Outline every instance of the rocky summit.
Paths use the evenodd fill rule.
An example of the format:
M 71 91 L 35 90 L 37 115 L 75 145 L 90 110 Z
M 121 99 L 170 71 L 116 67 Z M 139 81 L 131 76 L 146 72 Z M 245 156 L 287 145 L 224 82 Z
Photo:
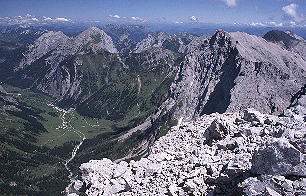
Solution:
M 264 113 L 280 114 L 290 103 L 291 95 L 304 85 L 306 78 L 305 73 L 306 67 L 306 63 L 300 55 L 284 48 L 275 43 L 269 42 L 260 37 L 240 32 L 235 32 L 229 33 L 219 29 L 210 39 L 197 39 L 198 47 L 193 43 L 191 52 L 187 53 L 177 73 L 175 80 L 171 86 L 171 97 L 168 101 L 174 104 L 179 102 L 181 106 L 175 113 L 176 116 L 191 119 L 196 116 L 217 112 L 221 113 L 226 112 L 236 112 L 252 107 Z
M 80 166 L 81 178 L 71 185 L 71 196 L 81 192 L 91 195 L 222 195 L 306 195 L 305 150 L 305 138 L 306 130 L 305 121 L 306 108 L 299 105 L 285 111 L 283 117 L 263 114 L 253 109 L 248 109 L 240 113 L 230 113 L 205 115 L 194 121 L 181 123 L 170 130 L 168 134 L 157 140 L 151 148 L 148 156 L 137 161 L 124 162 L 115 163 L 108 159 L 98 160 L 92 160 Z
M 306 48 L 306 41 L 301 37 L 295 34 L 290 31 L 287 31 L 271 30 L 262 37 L 268 41 L 278 44 L 283 47 L 289 50 L 297 53 L 301 55 L 306 61 L 306 56 L 305 52 Z

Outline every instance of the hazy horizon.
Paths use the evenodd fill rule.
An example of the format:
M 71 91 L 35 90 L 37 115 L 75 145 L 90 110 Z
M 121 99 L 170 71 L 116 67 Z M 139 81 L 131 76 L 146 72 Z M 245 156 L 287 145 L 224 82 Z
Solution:
M 90 0 L 86 1 L 82 0 L 65 0 L 67 1 L 51 0 L 42 2 L 37 0 L 32 0 L 24 1 L 18 0 L 6 1 L 0 0 L 0 23 L 5 24 L 23 24 L 28 23 L 32 24 L 39 23 L 66 23 L 87 22 L 117 24 L 214 24 L 250 25 L 251 26 L 263 27 L 267 26 L 274 27 L 306 27 L 306 18 L 305 14 L 306 8 L 306 1 L 296 0 L 195 0 L 188 1 L 184 0 L 169 0 L 165 1 L 159 0 L 153 1 L 131 0 L 114 0 L 116 1 L 104 0 L 100 1 L 96 0 Z

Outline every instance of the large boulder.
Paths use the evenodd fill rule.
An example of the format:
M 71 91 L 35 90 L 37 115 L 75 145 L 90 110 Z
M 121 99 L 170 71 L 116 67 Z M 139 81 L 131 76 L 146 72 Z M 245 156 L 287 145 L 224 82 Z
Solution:
M 303 154 L 292 145 L 291 145 L 287 139 L 283 138 L 275 138 L 265 144 L 258 149 L 254 154 L 252 160 L 252 171 L 257 174 L 274 175 L 285 175 L 283 176 L 289 175 L 306 176 L 305 165 L 303 162 Z
M 255 196 L 263 195 L 268 196 L 277 196 L 284 195 L 288 196 L 301 195 L 305 195 L 306 191 L 306 180 L 302 178 L 295 181 L 289 180 L 287 179 L 283 176 L 260 176 L 258 177 L 250 177 L 246 179 L 241 183 L 237 186 L 240 188 L 241 192 L 242 195 Z
M 244 110 L 243 117 L 243 119 L 254 124 L 262 124 L 264 123 L 264 119 L 262 114 L 256 110 L 252 108 L 247 108 L 249 109 Z
M 226 121 L 222 119 L 217 117 L 218 118 L 215 118 L 208 128 L 204 133 L 204 138 L 206 138 L 206 143 L 212 143 L 212 141 L 222 140 L 223 139 L 230 135 L 230 133 L 233 128 Z

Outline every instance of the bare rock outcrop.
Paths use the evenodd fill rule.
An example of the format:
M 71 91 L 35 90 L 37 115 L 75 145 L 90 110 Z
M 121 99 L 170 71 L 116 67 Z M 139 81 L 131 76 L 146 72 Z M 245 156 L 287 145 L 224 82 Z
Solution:
M 83 75 L 80 70 L 83 64 L 83 60 L 77 57 L 90 52 L 94 54 L 101 52 L 105 52 L 112 54 L 118 52 L 110 36 L 108 35 L 102 30 L 96 27 L 91 27 L 86 30 L 75 37 L 67 37 L 64 33 L 51 31 L 43 34 L 32 44 L 28 46 L 28 48 L 18 67 L 15 68 L 15 71 L 19 71 L 18 74 L 22 75 L 23 79 L 28 80 L 33 84 L 29 85 L 55 98 L 59 101 L 66 99 L 72 99 L 73 101 L 77 100 L 82 92 L 81 85 Z
M 303 86 L 306 80 L 306 62 L 301 56 L 263 38 L 240 32 L 228 33 L 219 29 L 210 39 L 199 43 L 201 47 L 187 54 L 179 69 L 174 82 L 171 86 L 171 98 L 168 102 L 179 103 L 181 107 L 177 109 L 175 115 L 189 119 L 205 114 L 242 111 L 247 108 L 251 107 L 261 112 L 276 114 L 280 114 L 290 103 L 291 96 Z
M 289 140 L 282 138 L 276 138 L 267 142 L 263 145 L 258 148 L 253 157 L 252 163 L 253 163 L 252 169 L 254 173 L 258 174 L 273 175 L 277 175 L 288 176 L 293 175 L 297 176 L 306 177 L 305 165 L 303 162 L 303 154 L 289 142 Z
M 29 65 L 34 62 L 48 53 L 52 51 L 61 45 L 66 43 L 70 38 L 63 33 L 64 32 L 58 32 L 50 31 L 41 35 L 38 39 L 34 41 L 34 43 L 28 46 L 28 49 L 24 55 L 24 57 L 21 62 L 20 65 L 15 69 L 22 69 L 28 65 Z

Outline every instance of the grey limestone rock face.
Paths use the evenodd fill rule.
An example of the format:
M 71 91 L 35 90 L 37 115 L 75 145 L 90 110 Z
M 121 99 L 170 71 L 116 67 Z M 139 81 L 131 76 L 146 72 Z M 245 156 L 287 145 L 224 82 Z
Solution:
M 195 118 L 204 114 L 242 111 L 251 107 L 264 113 L 280 114 L 290 103 L 290 97 L 306 82 L 306 62 L 300 55 L 285 48 L 276 43 L 271 42 L 259 37 L 240 32 L 230 33 L 219 30 L 211 37 L 195 37 L 188 34 L 176 35 L 169 35 L 165 33 L 151 34 L 145 39 L 137 44 L 133 54 L 127 58 L 132 66 L 145 67 L 149 69 L 161 64 L 169 66 L 175 76 L 175 80 L 171 85 L 167 102 L 172 103 L 177 103 L 174 114 L 176 118 L 182 117 L 186 120 Z M 61 100 L 70 98 L 75 100 L 83 92 L 80 86 L 83 76 L 78 70 L 83 64 L 82 60 L 78 59 L 65 65 L 69 58 L 86 53 L 86 49 L 96 53 L 101 50 L 113 53 L 118 53 L 111 38 L 103 31 L 95 27 L 91 27 L 74 38 L 70 38 L 59 32 L 49 32 L 44 34 L 31 45 L 20 65 L 19 69 L 27 67 L 39 59 L 44 61 L 39 62 L 46 74 L 33 79 L 33 86 L 39 90 Z M 26 73 L 24 77 L 32 79 L 30 74 Z M 172 60 L 179 54 L 179 61 Z M 122 62 L 122 68 L 130 66 Z M 122 60 L 118 54 L 118 62 Z
M 305 107 L 306 105 L 306 85 L 305 83 L 303 87 L 301 87 L 301 89 L 296 93 L 295 93 L 291 99 L 291 102 L 289 107 L 294 107 L 299 105 Z
M 180 48 L 179 52 L 185 53 L 189 53 L 193 52 L 198 51 L 205 48 L 205 45 L 209 42 L 210 38 L 211 37 L 205 36 L 202 36 L 198 37 L 194 37 L 191 42 L 188 43 L 188 44 L 181 47 Z
M 261 116 L 265 122 L 261 124 L 254 124 L 250 119 L 244 120 L 244 113 L 231 113 L 204 115 L 195 121 L 183 122 L 179 125 L 172 127 L 168 134 L 158 139 L 149 149 L 149 155 L 137 161 L 123 162 L 115 163 L 108 159 L 90 161 L 81 165 L 80 170 L 82 174 L 80 178 L 83 183 L 83 187 L 87 187 L 84 192 L 88 195 L 215 195 L 284 195 L 305 194 L 306 189 L 305 176 L 301 174 L 301 169 L 305 171 L 304 158 L 306 153 L 295 147 L 298 142 L 298 138 L 305 143 L 305 122 L 300 119 L 288 117 L 279 117 L 260 113 L 250 108 L 251 113 Z M 80 191 L 74 191 L 70 194 L 80 194 Z M 205 142 L 211 137 L 211 143 Z
M 281 119 L 276 116 L 265 115 L 261 113 L 280 114 L 291 104 L 290 98 L 304 85 L 306 62 L 296 53 L 289 51 L 274 43 L 269 42 L 262 38 L 241 32 L 231 33 L 219 30 L 209 39 L 198 39 L 193 45 L 192 50 L 185 55 L 183 62 L 179 65 L 175 79 L 170 88 L 170 97 L 164 102 L 159 111 L 163 111 L 167 107 L 166 112 L 174 108 L 174 117 L 186 121 L 201 119 L 207 114 L 245 111 L 233 120 L 216 118 L 209 123 L 203 132 L 201 141 L 190 140 L 190 143 L 202 143 L 220 150 L 229 150 L 236 151 L 247 142 L 245 138 L 251 138 L 252 142 L 244 148 L 245 152 L 228 164 L 226 172 L 218 180 L 227 180 L 239 173 L 250 170 L 253 154 L 265 139 L 285 137 L 291 141 L 295 149 L 304 154 L 305 148 L 303 137 L 304 133 L 299 124 L 304 121 L 305 117 L 300 106 L 292 107 L 284 113 L 286 117 Z M 125 136 L 148 129 L 152 125 L 150 121 L 130 130 Z M 176 148 L 181 149 L 192 146 L 184 141 Z M 211 167 L 205 169 L 211 173 L 215 170 L 221 170 L 221 168 Z M 171 192 L 176 190 L 180 193 L 180 188 L 171 187 Z M 170 145 L 163 148 L 170 149 L 174 148 Z M 293 132 L 288 123 L 295 127 Z M 215 180 L 217 175 L 207 179 Z M 179 137 L 188 137 L 183 134 Z
M 261 112 L 276 114 L 280 114 L 290 103 L 291 96 L 303 86 L 306 80 L 306 63 L 301 56 L 263 38 L 239 32 L 230 33 L 220 30 L 207 41 L 200 42 L 201 47 L 187 54 L 180 66 L 174 82 L 171 87 L 171 97 L 182 106 L 176 110 L 175 116 L 187 119 L 191 119 L 204 114 L 242 111 L 247 108 L 252 107 Z
M 306 183 L 305 178 L 297 179 L 299 180 L 294 180 L 286 179 L 285 177 L 281 176 L 262 176 L 258 177 L 252 177 L 248 178 L 242 182 L 239 186 L 243 191 L 243 195 L 257 196 L 262 195 L 269 195 L 273 196 L 286 195 L 290 196 L 297 195 L 304 195 L 306 192 L 305 187 L 306 189 Z
M 19 66 L 15 69 L 22 69 L 34 62 L 48 53 L 51 52 L 61 45 L 65 44 L 70 38 L 64 34 L 65 33 L 59 32 L 50 31 L 41 35 L 38 39 L 34 41 L 34 43 L 28 46 L 28 49 L 24 55 L 24 57 L 21 62 Z
M 215 119 L 211 124 L 207 130 L 208 133 L 207 134 L 208 136 L 207 137 L 208 141 L 217 140 L 221 140 L 225 138 L 226 136 L 230 134 L 230 130 L 229 126 L 227 126 L 225 122 L 220 119 Z
M 73 44 L 76 49 L 74 50 L 76 50 L 83 46 L 87 44 L 90 44 L 90 47 L 94 50 L 92 51 L 105 50 L 111 53 L 116 53 L 118 52 L 114 45 L 114 44 L 110 36 L 108 35 L 102 30 L 96 27 L 91 27 L 75 37 L 74 39 L 74 43 Z
M 43 34 L 31 45 L 28 48 L 20 64 L 16 69 L 16 71 L 24 72 L 23 75 L 24 78 L 29 78 L 34 81 L 31 87 L 34 87 L 41 91 L 54 97 L 58 100 L 67 99 L 71 99 L 76 100 L 82 92 L 80 85 L 84 75 L 80 71 L 80 67 L 83 63 L 80 58 L 76 58 L 72 61 L 73 57 L 84 54 L 89 50 L 95 54 L 101 51 L 106 51 L 110 53 L 118 53 L 111 38 L 102 30 L 96 27 L 91 27 L 75 37 L 69 37 L 61 32 L 55 32 L 51 31 Z M 40 75 L 32 75 L 32 71 L 27 71 L 33 69 L 41 69 Z M 31 65 L 36 66 L 37 63 L 40 67 L 31 68 Z M 37 72 L 39 71 L 35 70 L 33 71 Z
M 244 114 L 243 119 L 249 122 L 258 123 L 263 124 L 264 123 L 264 119 L 261 113 L 255 110 L 256 109 L 248 108 L 250 109 L 246 109 L 244 112 Z

